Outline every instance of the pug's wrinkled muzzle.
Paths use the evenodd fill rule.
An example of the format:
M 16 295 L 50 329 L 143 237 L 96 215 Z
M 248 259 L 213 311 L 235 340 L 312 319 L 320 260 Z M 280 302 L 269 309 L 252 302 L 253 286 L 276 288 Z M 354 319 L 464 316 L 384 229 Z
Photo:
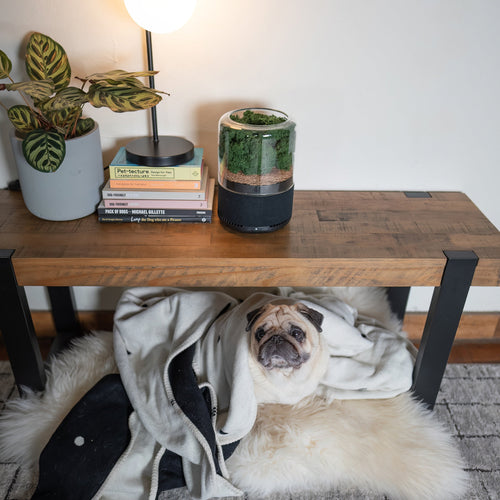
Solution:
M 294 368 L 298 368 L 309 358 L 309 354 L 306 353 L 300 354 L 292 343 L 282 336 L 278 334 L 275 334 L 268 339 L 259 349 L 258 361 L 267 369 L 270 370 L 274 368 L 286 368 L 290 367 Z

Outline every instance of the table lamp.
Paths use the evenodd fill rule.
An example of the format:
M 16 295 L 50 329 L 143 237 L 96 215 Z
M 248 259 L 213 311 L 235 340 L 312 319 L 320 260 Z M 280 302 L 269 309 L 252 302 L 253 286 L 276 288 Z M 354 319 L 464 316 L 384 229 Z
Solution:
M 154 71 L 151 33 L 170 33 L 182 27 L 188 21 L 194 10 L 197 0 L 124 0 L 127 11 L 134 21 L 145 30 L 148 64 L 148 71 Z M 190 161 L 194 156 L 194 145 L 189 141 L 183 138 L 174 136 L 158 136 L 156 107 L 151 108 L 152 137 L 145 137 L 132 140 L 126 147 L 126 155 L 128 162 L 155 167 L 176 165 Z M 152 74 L 149 78 L 149 88 L 155 88 L 154 77 Z

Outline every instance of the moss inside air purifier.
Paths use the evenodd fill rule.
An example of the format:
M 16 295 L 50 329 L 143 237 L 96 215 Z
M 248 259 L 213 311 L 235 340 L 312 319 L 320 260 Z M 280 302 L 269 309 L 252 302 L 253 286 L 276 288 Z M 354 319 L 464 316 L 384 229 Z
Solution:
M 283 173 L 291 171 L 293 164 L 293 156 L 294 124 L 289 127 L 285 126 L 281 128 L 275 125 L 286 122 L 286 118 L 255 112 L 247 109 L 242 115 L 233 114 L 229 117 L 234 122 L 257 127 L 231 127 L 224 123 L 220 125 L 219 146 L 219 155 L 228 171 L 234 174 L 242 174 L 246 176 L 261 175 L 271 174 L 275 168 Z

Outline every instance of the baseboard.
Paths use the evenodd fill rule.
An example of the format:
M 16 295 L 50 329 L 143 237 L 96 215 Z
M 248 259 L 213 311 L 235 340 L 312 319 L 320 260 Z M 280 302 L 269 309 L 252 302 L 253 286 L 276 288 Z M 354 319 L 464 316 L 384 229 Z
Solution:
M 114 311 L 78 311 L 78 319 L 84 330 L 104 330 L 111 331 L 113 327 L 113 319 Z M 48 311 L 32 311 L 31 313 L 37 337 L 41 338 L 52 337 L 55 335 L 55 329 L 51 313 Z
M 461 320 L 457 334 L 457 340 L 491 340 L 496 339 L 500 340 L 500 313 L 464 313 Z M 111 330 L 113 323 L 113 311 L 82 311 L 78 313 L 80 322 L 86 330 Z M 411 340 L 419 341 L 426 321 L 426 313 L 407 313 L 403 327 Z M 33 320 L 38 337 L 50 337 L 54 336 L 54 327 L 51 315 L 48 311 L 34 311 L 32 314 Z
M 454 345 L 449 359 L 450 363 L 500 363 L 500 313 L 465 313 L 462 318 Z M 43 357 L 46 358 L 50 350 L 54 334 L 54 326 L 50 312 L 44 311 L 34 311 L 32 314 L 33 320 Z M 113 311 L 84 311 L 79 313 L 79 319 L 85 330 L 111 330 L 113 323 Z M 403 327 L 414 343 L 418 345 L 425 323 L 426 315 L 419 313 L 407 313 Z M 6 349 L 0 336 L 0 360 L 8 360 Z
M 471 313 L 463 313 L 457 332 L 456 340 L 491 340 L 496 339 L 500 340 L 500 313 Z M 424 328 L 427 315 L 424 313 L 408 313 L 405 317 L 403 328 L 407 333 L 410 339 L 417 341 L 420 339 Z

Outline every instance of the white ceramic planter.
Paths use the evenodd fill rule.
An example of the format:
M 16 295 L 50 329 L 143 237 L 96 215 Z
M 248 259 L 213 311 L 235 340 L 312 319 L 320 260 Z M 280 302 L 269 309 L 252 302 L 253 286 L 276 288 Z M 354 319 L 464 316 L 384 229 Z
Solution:
M 83 136 L 71 139 L 66 141 L 66 156 L 60 167 L 54 172 L 40 172 L 29 165 L 24 158 L 22 151 L 22 140 L 16 136 L 13 128 L 10 134 L 11 144 L 17 167 L 24 202 L 29 211 L 36 216 L 46 220 L 60 221 L 77 219 L 88 215 L 94 212 L 101 197 L 101 190 L 104 180 L 102 154 L 99 130 L 97 125 L 91 132 Z

